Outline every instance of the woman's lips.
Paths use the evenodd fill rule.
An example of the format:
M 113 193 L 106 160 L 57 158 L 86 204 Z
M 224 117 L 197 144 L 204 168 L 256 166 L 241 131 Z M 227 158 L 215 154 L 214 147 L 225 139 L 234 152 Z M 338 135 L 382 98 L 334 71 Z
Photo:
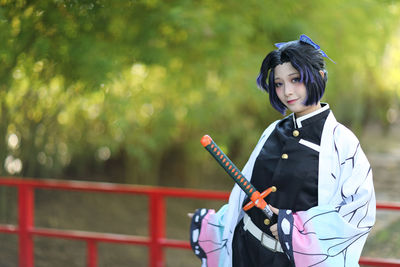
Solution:
M 292 100 L 288 100 L 287 102 L 288 104 L 292 104 L 296 102 L 298 100 L 296 99 Z

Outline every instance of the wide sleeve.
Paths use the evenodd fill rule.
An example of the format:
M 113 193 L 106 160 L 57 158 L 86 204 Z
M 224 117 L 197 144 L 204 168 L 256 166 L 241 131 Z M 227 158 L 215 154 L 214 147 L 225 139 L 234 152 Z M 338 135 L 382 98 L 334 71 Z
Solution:
M 227 203 L 217 213 L 212 209 L 197 209 L 192 218 L 190 230 L 190 241 L 192 249 L 197 257 L 199 257 L 202 262 L 202 266 L 206 266 L 211 267 L 218 266 L 221 251 L 224 247 L 226 243 L 222 238 L 224 230 L 224 218 L 227 208 Z
M 336 165 L 327 176 L 321 178 L 333 180 L 330 187 L 324 191 L 328 200 L 321 204 L 306 211 L 293 212 L 289 210 L 280 210 L 278 217 L 278 230 L 280 242 L 284 251 L 295 266 L 357 266 L 366 239 L 375 221 L 376 206 L 371 167 L 356 138 L 351 133 L 348 138 L 344 139 L 339 136 L 334 136 L 334 148 L 331 161 Z M 348 133 L 349 129 L 343 131 Z

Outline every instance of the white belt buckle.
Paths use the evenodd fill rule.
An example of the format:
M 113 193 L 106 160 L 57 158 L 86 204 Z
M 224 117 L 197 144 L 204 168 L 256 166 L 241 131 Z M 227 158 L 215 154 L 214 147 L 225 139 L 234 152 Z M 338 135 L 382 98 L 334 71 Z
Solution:
M 261 240 L 261 244 L 266 248 L 274 252 L 277 252 L 277 248 L 278 242 L 275 240 L 273 240 L 274 244 L 274 248 L 272 248 L 268 246 L 265 244 L 264 243 L 264 237 L 267 240 L 272 238 L 268 236 L 268 235 L 263 232 L 262 231 Z

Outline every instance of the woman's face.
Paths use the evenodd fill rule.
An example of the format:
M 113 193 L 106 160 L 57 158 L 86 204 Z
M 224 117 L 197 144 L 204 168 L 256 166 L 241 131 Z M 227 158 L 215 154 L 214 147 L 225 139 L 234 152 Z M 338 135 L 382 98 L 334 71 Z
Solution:
M 309 106 L 304 105 L 307 98 L 307 91 L 304 83 L 300 81 L 301 79 L 300 73 L 294 68 L 290 62 L 287 62 L 276 66 L 274 70 L 274 81 L 276 93 L 281 102 L 292 112 L 295 113 L 296 117 L 300 117 L 310 113 L 320 108 L 321 107 L 319 101 L 317 104 Z

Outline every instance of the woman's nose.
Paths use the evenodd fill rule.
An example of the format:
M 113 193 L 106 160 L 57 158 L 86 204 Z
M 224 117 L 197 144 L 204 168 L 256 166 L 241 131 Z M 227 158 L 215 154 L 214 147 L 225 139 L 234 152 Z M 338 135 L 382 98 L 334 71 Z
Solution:
M 284 90 L 285 96 L 289 96 L 289 95 L 293 94 L 293 89 L 291 85 L 285 85 Z

